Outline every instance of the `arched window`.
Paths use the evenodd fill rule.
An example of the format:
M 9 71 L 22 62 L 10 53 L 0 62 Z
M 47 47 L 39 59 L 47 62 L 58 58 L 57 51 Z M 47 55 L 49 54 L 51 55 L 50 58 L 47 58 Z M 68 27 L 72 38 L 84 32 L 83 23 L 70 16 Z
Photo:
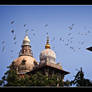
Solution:
M 24 65 L 25 65 L 26 61 L 26 60 L 23 59 L 21 64 Z

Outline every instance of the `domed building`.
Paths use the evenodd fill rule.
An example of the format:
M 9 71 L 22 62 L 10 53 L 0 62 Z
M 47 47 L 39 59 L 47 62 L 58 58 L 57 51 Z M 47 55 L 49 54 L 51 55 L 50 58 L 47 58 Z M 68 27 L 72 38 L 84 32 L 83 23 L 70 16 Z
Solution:
M 51 49 L 49 42 L 49 37 L 47 37 L 47 43 L 46 41 L 45 49 L 41 51 L 40 56 L 40 61 L 38 66 L 36 67 L 31 71 L 26 74 L 30 74 L 28 75 L 33 74 L 34 74 L 39 71 L 40 72 L 43 74 L 48 76 L 49 77 L 53 76 L 54 74 L 57 75 L 57 79 L 61 79 L 63 81 L 65 75 L 70 73 L 64 70 L 63 69 L 61 65 L 59 64 L 61 63 L 56 63 L 56 56 L 55 52 Z
M 55 64 L 56 56 L 55 52 L 54 51 L 50 49 L 49 38 L 48 36 L 47 38 L 47 42 L 45 48 L 40 54 L 40 62 L 41 64 L 46 62 L 47 61 L 48 61 Z
M 40 60 L 39 64 L 33 56 L 32 50 L 31 49 L 30 40 L 27 34 L 26 33 L 26 37 L 25 35 L 21 48 L 21 49 L 19 53 L 19 57 L 13 61 L 11 65 L 12 65 L 15 70 L 16 70 L 17 74 L 24 76 L 24 74 L 29 74 L 27 75 L 31 76 L 31 74 L 36 74 L 34 73 L 41 72 L 43 74 L 48 76 L 49 77 L 53 76 L 54 74 L 57 75 L 57 79 L 61 79 L 63 81 L 65 75 L 70 73 L 68 72 L 64 70 L 63 70 L 62 66 L 58 63 L 56 63 L 56 53 L 52 50 L 50 45 L 49 42 L 49 38 L 47 35 L 47 41 L 45 47 L 45 49 L 41 51 L 39 58 L 40 58 Z
M 38 63 L 34 57 L 33 56 L 33 55 L 30 44 L 30 40 L 27 34 L 24 38 L 23 42 L 21 48 L 22 46 L 22 48 L 19 53 L 19 57 L 12 62 L 13 69 L 14 68 L 17 72 L 17 74 L 24 74 L 28 72 L 32 71 L 35 66 L 39 64 Z

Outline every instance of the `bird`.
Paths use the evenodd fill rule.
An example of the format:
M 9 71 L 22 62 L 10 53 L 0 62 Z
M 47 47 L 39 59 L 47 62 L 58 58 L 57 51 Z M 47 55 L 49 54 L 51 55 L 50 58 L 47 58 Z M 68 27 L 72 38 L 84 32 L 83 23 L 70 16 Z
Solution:
M 82 48 L 77 48 L 80 50 Z
M 31 29 L 31 31 L 34 31 L 34 29 Z
M 85 36 L 87 36 L 87 33 L 85 33 Z
M 71 40 L 68 39 L 67 41 L 69 42 Z
M 73 39 L 73 37 L 69 38 L 72 39 Z
M 62 40 L 61 36 L 60 39 L 61 40 Z
M 55 47 L 56 46 L 52 47 L 54 50 Z
M 72 43 L 72 41 L 69 42 Z
M 72 30 L 74 25 L 73 23 L 72 25 L 68 27 L 71 31 Z
M 33 36 L 35 36 L 35 33 L 33 33 Z
M 15 45 L 17 42 L 14 42 Z
M 9 51 L 12 52 L 13 52 L 13 50 Z
M 81 42 L 82 46 L 84 43 L 85 42 Z
M 6 41 L 2 41 L 2 44 L 6 43 L 4 42 Z
M 13 39 L 14 40 L 16 40 L 16 34 Z
M 74 26 L 74 24 L 71 25 Z
M 24 28 L 26 25 L 28 24 L 24 24 Z
M 14 34 L 14 30 L 12 28 L 11 33 Z
M 30 29 L 26 29 L 25 32 L 27 34 L 29 30 Z
M 75 49 L 71 46 L 70 47 L 71 49 Z
M 11 21 L 11 25 L 12 24 L 16 21 Z
M 71 26 L 67 27 L 71 30 L 72 30 L 72 27 Z
M 2 51 L 3 53 L 5 49 L 5 46 L 3 46 Z
M 48 35 L 48 32 L 45 34 Z
M 43 25 L 46 27 L 48 27 L 48 24 Z
M 92 33 L 89 31 L 88 29 L 88 33 Z
M 68 46 L 68 43 L 66 43 L 65 46 Z
M 68 33 L 69 37 L 72 33 Z

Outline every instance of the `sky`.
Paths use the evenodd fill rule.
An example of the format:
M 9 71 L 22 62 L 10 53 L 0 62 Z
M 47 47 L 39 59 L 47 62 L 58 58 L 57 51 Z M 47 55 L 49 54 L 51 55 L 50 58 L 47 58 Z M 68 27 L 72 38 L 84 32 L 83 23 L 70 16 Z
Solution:
M 80 68 L 81 67 L 82 67 L 85 75 L 85 78 L 92 80 L 92 52 L 91 52 L 85 49 L 91 46 L 92 46 L 92 5 L 0 5 L 0 80 L 4 74 L 7 70 L 7 66 L 9 66 L 12 62 L 14 59 L 18 58 L 18 57 L 25 34 L 25 31 L 28 30 L 28 34 L 31 41 L 30 43 L 32 47 L 30 48 L 32 49 L 34 58 L 39 62 L 39 56 L 41 52 L 41 51 L 45 49 L 46 37 L 47 31 L 49 36 L 51 48 L 56 54 L 56 63 L 60 62 L 64 70 L 65 70 L 71 73 L 65 76 L 65 80 L 70 80 L 74 79 L 74 75 L 77 73 Z M 11 31 L 14 30 L 14 32 Z

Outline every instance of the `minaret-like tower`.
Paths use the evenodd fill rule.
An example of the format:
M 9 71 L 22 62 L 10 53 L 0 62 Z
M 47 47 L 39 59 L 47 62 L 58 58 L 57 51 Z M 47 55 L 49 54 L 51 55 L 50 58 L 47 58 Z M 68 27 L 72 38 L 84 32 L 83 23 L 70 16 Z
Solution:
M 33 57 L 33 55 L 30 44 L 30 40 L 27 33 L 26 34 L 23 41 L 22 46 L 21 45 L 22 49 L 20 51 L 19 56 L 29 56 Z

